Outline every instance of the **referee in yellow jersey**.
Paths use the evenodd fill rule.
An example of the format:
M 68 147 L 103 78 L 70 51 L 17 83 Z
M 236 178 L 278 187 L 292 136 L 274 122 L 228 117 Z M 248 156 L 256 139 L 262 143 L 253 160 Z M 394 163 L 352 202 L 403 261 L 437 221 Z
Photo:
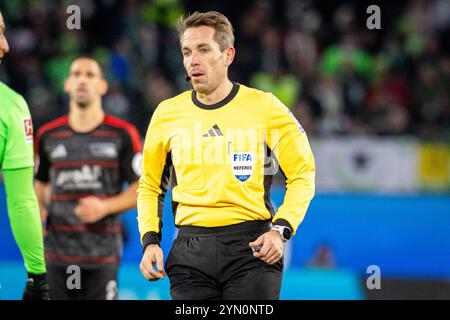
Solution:
M 303 128 L 286 107 L 274 95 L 232 82 L 228 78 L 228 69 L 235 56 L 233 29 L 228 19 L 218 12 L 195 13 L 179 21 L 178 26 L 184 66 L 193 89 L 160 103 L 154 113 L 146 135 L 143 154 L 143 170 L 138 189 L 138 224 L 144 251 L 140 267 L 142 274 L 149 280 L 162 279 L 167 272 L 170 282 L 170 291 L 172 299 L 279 299 L 283 267 L 283 252 L 285 244 L 295 232 L 304 217 L 315 190 L 315 168 L 313 155 Z M 162 249 L 160 248 L 163 205 L 164 197 L 170 181 L 172 187 L 173 215 L 179 231 L 164 266 Z M 281 169 L 285 176 L 287 189 L 283 203 L 276 213 L 270 202 L 270 187 L 273 175 Z

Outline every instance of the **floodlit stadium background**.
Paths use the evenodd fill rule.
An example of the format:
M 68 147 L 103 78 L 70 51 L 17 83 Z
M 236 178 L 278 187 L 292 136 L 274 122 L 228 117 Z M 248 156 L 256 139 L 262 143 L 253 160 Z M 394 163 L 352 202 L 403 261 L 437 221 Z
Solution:
M 286 269 L 282 289 L 282 299 L 450 299 L 450 41 L 450 0 L 414 1 L 297 1 L 293 0 L 261 1 L 197 1 L 192 0 L 116 1 L 35 1 L 3 0 L 0 6 L 5 18 L 11 50 L 0 66 L 0 79 L 25 96 L 31 111 L 35 128 L 67 111 L 67 102 L 61 90 L 71 59 L 81 53 L 90 53 L 102 62 L 111 88 L 103 100 L 106 111 L 132 122 L 144 134 L 153 110 L 160 101 L 187 89 L 176 34 L 172 26 L 181 14 L 196 11 L 217 10 L 228 16 L 235 28 L 237 56 L 231 68 L 231 80 L 275 93 L 292 111 L 309 134 L 317 165 L 317 194 L 297 235 L 286 249 Z M 149 283 L 138 273 L 141 254 L 135 211 L 123 215 L 126 237 L 119 283 L 121 299 L 169 299 L 169 282 Z M 25 270 L 9 227 L 4 192 L 0 191 L 0 295 L 2 299 L 19 299 L 25 283 Z M 175 230 L 169 203 L 170 199 L 166 199 L 163 248 L 167 256 Z M 370 30 L 366 28 L 367 6 L 377 3 L 381 10 L 381 30 Z M 81 8 L 81 30 L 68 30 L 66 8 L 75 3 Z M 381 289 L 369 289 L 365 282 L 376 268 L 381 272 Z M 284 193 L 281 179 L 276 179 L 272 197 L 274 204 L 280 205 Z

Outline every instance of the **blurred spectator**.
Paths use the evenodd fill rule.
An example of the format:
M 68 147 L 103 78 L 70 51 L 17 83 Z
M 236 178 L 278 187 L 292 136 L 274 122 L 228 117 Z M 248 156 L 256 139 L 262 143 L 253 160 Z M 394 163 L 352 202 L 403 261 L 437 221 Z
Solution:
M 144 105 L 146 109 L 148 115 L 151 115 L 158 105 L 158 104 L 164 100 L 172 97 L 176 94 L 170 82 L 159 72 L 155 72 L 150 74 L 146 77 L 142 83 L 141 91 L 143 94 Z
M 232 75 L 236 78 L 236 80 L 244 83 L 248 83 L 251 75 L 259 70 L 261 58 L 260 53 L 262 49 L 261 38 L 261 26 L 264 26 L 268 24 L 268 16 L 267 9 L 262 6 L 254 6 L 247 11 L 243 12 L 240 25 L 236 29 L 236 37 L 235 46 L 239 54 L 234 62 L 234 66 L 230 70 Z
M 420 127 L 420 133 L 426 136 L 434 138 L 440 134 L 439 130 L 446 121 L 448 121 L 448 116 L 446 119 L 446 114 L 448 115 L 449 104 L 448 93 L 448 83 L 443 82 L 440 74 L 437 69 L 437 64 L 433 63 L 420 64 L 418 68 L 418 75 L 415 94 L 415 99 L 418 115 L 422 119 L 422 123 Z
M 271 92 L 290 109 L 292 108 L 299 94 L 301 86 L 301 83 L 299 79 L 293 75 L 284 73 L 280 66 L 275 72 L 258 72 L 253 75 L 250 79 L 250 84 L 251 86 L 261 90 Z
M 293 108 L 292 112 L 297 119 L 298 119 L 302 126 L 308 134 L 313 134 L 311 135 L 317 134 L 319 129 L 316 121 L 317 117 L 314 111 L 313 102 L 306 100 L 300 100 Z
M 340 76 L 346 73 L 354 72 L 368 80 L 373 79 L 374 61 L 372 56 L 361 48 L 358 43 L 358 38 L 357 34 L 351 33 L 347 33 L 342 35 L 341 41 L 336 45 L 329 46 L 325 51 L 322 57 L 320 64 L 321 71 L 328 76 Z
M 334 255 L 334 254 L 330 246 L 326 244 L 323 244 L 319 245 L 314 255 L 308 262 L 308 267 L 321 268 L 327 268 L 325 269 L 335 268 L 336 266 Z
M 315 75 L 318 56 L 318 46 L 315 38 L 311 35 L 305 32 L 292 30 L 286 37 L 286 52 L 288 61 L 292 71 L 301 79 L 311 79 Z
M 345 132 L 346 121 L 346 117 L 343 112 L 343 106 L 344 100 L 342 88 L 334 77 L 324 77 L 318 81 L 313 90 L 313 95 L 319 102 L 323 111 L 322 116 L 318 121 L 319 132 L 327 134 L 333 134 Z
M 229 71 L 233 80 L 272 92 L 290 108 L 310 134 L 374 134 L 391 135 L 412 134 L 424 138 L 443 139 L 450 138 L 450 46 L 447 40 L 450 35 L 450 3 L 446 0 L 419 0 L 382 4 L 383 19 L 381 31 L 368 30 L 359 18 L 366 15 L 364 6 L 355 0 L 340 4 L 323 1 L 268 0 L 247 2 L 240 4 L 211 3 L 205 0 L 109 1 L 80 0 L 75 3 L 82 8 L 82 30 L 67 30 L 66 25 L 68 1 L 39 1 L 11 0 L 2 2 L 2 10 L 8 22 L 7 31 L 11 47 L 10 63 L 0 66 L 0 78 L 5 80 L 15 89 L 28 97 L 36 128 L 41 124 L 65 112 L 64 93 L 61 85 L 67 74 L 69 62 L 78 54 L 90 54 L 100 61 L 105 69 L 106 76 L 112 84 L 104 102 L 110 112 L 132 121 L 143 134 L 153 112 L 159 102 L 189 88 L 184 78 L 184 71 L 181 63 L 178 36 L 173 26 L 179 16 L 189 11 L 221 8 L 234 24 L 236 31 L 236 49 L 239 53 Z
M 123 87 L 128 88 L 130 85 L 130 79 L 132 79 L 131 68 L 130 64 L 131 56 L 131 43 L 126 39 L 120 39 L 116 44 L 114 50 L 111 55 L 110 60 L 110 71 L 115 81 L 116 81 Z
M 130 104 L 129 100 L 122 90 L 122 86 L 118 83 L 112 83 L 109 87 L 108 93 L 104 96 L 104 106 L 105 112 L 117 117 L 125 120 L 130 121 Z

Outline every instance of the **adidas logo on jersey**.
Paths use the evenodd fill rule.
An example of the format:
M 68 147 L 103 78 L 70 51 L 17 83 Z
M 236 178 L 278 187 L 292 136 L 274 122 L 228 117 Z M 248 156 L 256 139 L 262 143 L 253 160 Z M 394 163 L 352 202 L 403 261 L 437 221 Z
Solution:
M 223 136 L 223 134 L 217 124 L 216 124 L 206 132 L 203 135 L 203 137 L 210 137 Z
M 54 159 L 55 158 L 63 158 L 67 156 L 67 151 L 64 145 L 62 144 L 58 144 L 53 150 L 50 155 L 50 157 Z

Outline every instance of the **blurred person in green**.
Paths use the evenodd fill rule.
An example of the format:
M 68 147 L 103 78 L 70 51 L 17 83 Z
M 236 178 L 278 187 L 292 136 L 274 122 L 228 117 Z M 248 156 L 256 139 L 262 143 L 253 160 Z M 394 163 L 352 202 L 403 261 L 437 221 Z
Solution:
M 354 72 L 362 76 L 365 80 L 370 81 L 374 78 L 374 59 L 371 54 L 370 54 L 363 49 L 358 41 L 357 35 L 352 33 L 343 34 L 341 41 L 337 45 L 333 44 L 327 47 L 322 56 L 319 67 L 323 75 L 343 78 Z
M 301 88 L 301 82 L 299 78 L 292 74 L 287 73 L 285 69 L 282 46 L 283 38 L 280 32 L 273 28 L 269 28 L 262 36 L 262 47 L 261 70 L 253 74 L 250 79 L 250 84 L 254 87 L 261 90 L 271 92 L 276 96 L 290 109 L 292 109 L 300 94 Z
M 46 267 L 44 257 L 42 228 L 38 203 L 33 186 L 34 163 L 33 150 L 33 125 L 28 107 L 23 97 L 11 89 L 5 84 L 0 81 L 0 167 L 2 171 L 6 191 L 8 212 L 13 233 L 24 260 L 28 277 L 23 296 L 23 300 L 49 300 Z M 9 46 L 5 34 L 5 25 L 3 17 L 0 11 L 0 61 L 9 50 Z

